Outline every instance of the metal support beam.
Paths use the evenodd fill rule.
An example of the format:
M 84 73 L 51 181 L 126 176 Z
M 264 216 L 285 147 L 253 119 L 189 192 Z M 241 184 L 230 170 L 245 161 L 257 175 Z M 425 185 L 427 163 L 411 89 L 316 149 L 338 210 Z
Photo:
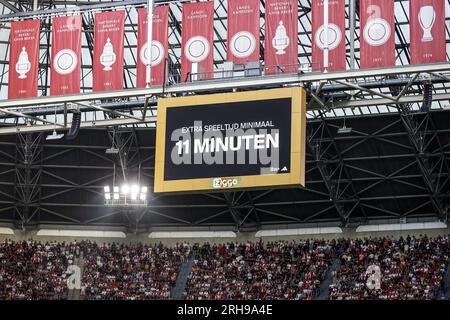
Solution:
M 10 3 L 6 0 L 0 0 L 0 4 L 4 6 L 13 12 L 16 13 L 20 12 L 21 10 L 12 4 Z
M 340 218 L 343 226 L 347 226 L 351 214 L 358 205 L 363 214 L 365 215 L 364 208 L 359 205 L 360 201 L 355 188 L 353 185 L 352 178 L 349 173 L 344 162 L 343 157 L 335 141 L 325 118 L 321 115 L 321 123 L 318 128 L 311 128 L 307 138 L 307 145 L 313 155 L 315 161 L 319 172 L 328 191 L 330 199 L 333 203 L 336 211 Z M 326 160 L 337 157 L 338 162 L 329 162 Z M 347 202 L 356 202 L 356 204 L 351 205 Z
M 14 192 L 15 204 L 15 211 L 20 218 L 17 225 L 20 229 L 24 229 L 32 218 L 34 214 L 36 214 L 38 210 L 31 212 L 31 208 L 39 209 L 36 205 L 40 204 L 41 188 L 42 165 L 43 145 L 42 147 L 43 134 L 34 135 L 30 134 L 20 134 L 16 135 L 16 154 L 15 177 Z
M 358 100 L 346 101 L 339 101 L 334 103 L 335 108 L 354 108 L 374 106 L 395 106 L 398 104 L 405 104 L 420 103 L 423 99 L 421 95 L 402 96 L 398 101 L 394 102 L 391 98 L 369 99 Z M 433 101 L 450 101 L 450 94 L 446 93 L 438 94 L 433 95 Z
M 236 209 L 231 198 L 231 194 L 229 193 L 225 193 L 223 194 L 227 204 L 229 212 L 234 222 L 236 230 L 239 230 L 241 223 L 242 222 L 240 216 L 239 212 Z
M 140 183 L 141 172 L 140 171 L 141 165 L 139 149 L 139 146 L 135 130 L 132 128 L 127 129 L 127 128 L 122 129 L 118 127 L 113 127 L 108 130 L 108 135 L 113 147 L 119 151 L 114 158 L 115 162 L 119 167 L 122 175 L 121 180 L 125 183 Z
M 15 18 L 31 18 L 36 17 L 49 16 L 61 14 L 65 14 L 73 12 L 86 12 L 96 10 L 107 9 L 115 7 L 137 6 L 146 4 L 146 0 L 124 0 L 126 1 L 115 2 L 111 2 L 78 6 L 74 6 L 63 8 L 44 10 L 36 10 L 24 12 L 16 12 L 12 14 L 0 15 L 0 21 L 9 21 Z M 157 3 L 169 2 L 167 0 L 163 1 L 159 0 L 153 0 Z M 6 0 L 2 0 L 1 4 L 2 3 L 7 1 Z
M 125 118 L 113 119 L 94 121 L 85 121 L 81 123 L 80 128 L 94 128 L 116 126 L 125 126 L 137 124 L 150 123 L 156 123 L 156 117 L 150 116 L 143 121 L 130 118 Z M 36 125 L 32 126 L 18 126 L 4 127 L 0 127 L 0 135 L 14 134 L 19 133 L 42 132 L 46 132 L 51 131 L 55 129 L 55 125 Z M 69 130 L 72 123 L 68 123 L 65 127 L 57 130 Z
M 178 94 L 190 92 L 199 92 L 210 91 L 229 90 L 240 88 L 268 87 L 286 85 L 300 85 L 304 83 L 376 77 L 384 77 L 392 75 L 440 72 L 450 72 L 450 63 L 437 63 L 439 64 L 418 65 L 400 66 L 380 69 L 358 70 L 341 72 L 319 73 L 318 72 L 303 74 L 282 74 L 274 76 L 269 75 L 249 78 L 222 79 L 202 81 L 195 83 L 184 83 L 163 87 L 162 86 L 143 89 L 131 89 L 123 90 L 60 96 L 53 96 L 23 99 L 3 100 L 0 101 L 0 108 L 8 108 L 45 105 L 50 104 L 59 104 L 86 101 L 121 98 L 126 98 L 152 96 L 166 94 Z
M 434 126 L 432 117 L 430 112 L 423 114 L 412 114 L 407 105 L 401 105 L 399 109 L 401 120 L 408 134 L 408 138 L 416 153 L 415 158 L 423 178 L 424 183 L 427 189 L 432 204 L 436 212 L 437 217 L 442 220 L 447 220 L 447 204 L 445 198 L 442 197 L 450 172 L 447 160 L 438 135 L 433 133 L 427 134 Z M 429 157 L 432 150 L 431 146 L 436 147 L 440 152 L 440 157 Z

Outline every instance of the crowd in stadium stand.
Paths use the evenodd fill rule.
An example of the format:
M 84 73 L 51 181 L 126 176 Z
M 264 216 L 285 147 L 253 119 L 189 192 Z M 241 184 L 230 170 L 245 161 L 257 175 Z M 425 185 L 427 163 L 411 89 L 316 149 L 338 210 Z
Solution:
M 99 246 L 93 244 L 87 248 L 83 273 L 81 298 L 92 300 L 118 300 L 169 299 L 171 292 L 175 285 L 179 269 L 188 256 L 190 250 L 188 244 L 178 244 L 171 248 L 166 247 L 161 244 L 155 245 L 145 245 L 139 244 L 133 245 L 106 244 Z
M 5 241 L 0 243 L 0 299 L 7 300 L 42 299 L 50 300 L 67 298 L 66 270 L 68 265 L 72 264 L 74 258 L 80 251 L 79 245 L 53 242 L 45 243 L 30 240 L 21 242 Z
M 188 278 L 186 299 L 219 300 L 231 299 L 235 300 L 248 299 L 254 300 L 291 299 L 305 300 L 314 299 L 318 294 L 320 285 L 333 256 L 333 245 L 324 241 L 308 241 L 300 243 L 283 241 L 265 243 L 261 242 L 240 244 L 231 243 L 222 245 L 212 245 L 206 244 L 200 247 L 193 248 L 195 259 L 192 271 Z
M 415 300 L 432 299 L 437 299 L 444 283 L 443 279 L 447 269 L 449 254 L 449 237 L 441 237 L 430 239 L 426 237 L 418 238 L 408 236 L 397 240 L 388 238 L 378 239 L 363 239 L 342 241 L 336 249 L 340 256 L 341 269 L 334 274 L 335 281 L 330 287 L 330 299 L 358 300 L 375 299 L 402 300 L 411 299 Z M 371 265 L 378 266 L 380 281 L 377 286 L 377 269 L 368 270 Z
M 317 298 L 321 284 L 330 270 L 340 260 L 340 269 L 332 274 L 333 281 L 329 288 L 329 299 L 437 299 L 443 290 L 445 273 L 448 269 L 450 240 L 449 236 L 433 238 L 409 237 L 397 239 L 393 238 L 321 240 L 237 243 L 192 245 L 181 243 L 168 247 L 161 244 L 105 244 L 101 245 L 88 241 L 66 243 L 62 242 L 41 243 L 33 240 L 17 242 L 6 240 L 0 243 L 0 299 L 68 299 L 67 266 L 78 263 L 82 270 L 80 299 L 134 300 L 143 299 L 170 299 L 182 264 L 189 261 L 194 263 L 187 280 L 185 294 L 185 299 L 263 299 L 288 299 L 307 300 Z M 372 281 L 374 275 L 367 271 L 374 266 L 380 270 L 380 288 L 369 288 L 377 283 Z

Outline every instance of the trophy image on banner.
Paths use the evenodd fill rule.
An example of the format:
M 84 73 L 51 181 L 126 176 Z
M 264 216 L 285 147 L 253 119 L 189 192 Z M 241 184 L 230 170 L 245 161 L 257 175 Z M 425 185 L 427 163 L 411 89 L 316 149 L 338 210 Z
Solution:
M 372 14 L 368 19 L 363 31 L 363 35 L 364 39 L 369 45 L 374 46 L 380 46 L 386 43 L 389 39 L 391 35 L 391 28 L 389 24 L 385 19 L 381 18 L 381 8 L 376 5 L 370 5 L 367 9 L 367 13 Z
M 111 66 L 116 62 L 116 55 L 114 52 L 114 50 L 109 37 L 108 39 L 107 37 L 107 42 L 104 47 L 102 53 L 100 57 L 100 63 L 104 66 L 103 71 L 110 71 L 112 70 Z
M 287 37 L 287 32 L 285 26 L 283 25 L 283 21 L 280 21 L 278 26 L 276 30 L 275 36 L 272 41 L 272 46 L 277 50 L 276 54 L 278 55 L 282 55 L 286 53 L 284 50 L 285 49 L 289 46 L 289 42 L 290 42 L 288 35 Z
M 72 73 L 75 69 L 77 67 L 78 61 L 77 55 L 73 50 L 69 49 L 62 49 L 56 54 L 53 62 L 53 66 L 56 72 L 61 75 L 66 75 Z
M 433 40 L 432 31 L 435 22 L 436 14 L 434 9 L 433 6 L 424 6 L 420 8 L 419 15 L 418 14 L 419 23 L 424 33 L 422 38 L 421 41 L 424 42 L 428 42 Z
M 205 37 L 201 36 L 193 36 L 186 42 L 184 53 L 188 60 L 193 63 L 200 62 L 204 61 L 209 55 L 210 51 L 210 46 L 209 42 Z
M 154 40 L 152 41 L 151 56 L 151 64 L 152 66 L 156 66 L 160 64 L 163 61 L 165 49 L 161 42 Z M 148 61 L 149 50 L 148 46 L 148 42 L 142 46 L 142 47 L 140 51 L 140 59 L 143 64 L 146 65 Z
M 235 34 L 231 39 L 230 43 L 231 51 L 235 57 L 242 58 L 246 58 L 253 54 L 256 48 L 256 40 L 252 33 L 246 31 L 242 31 Z
M 317 46 L 323 51 L 326 47 L 330 50 L 336 49 L 342 41 L 342 33 L 337 24 L 329 23 L 327 29 L 326 25 L 323 25 L 318 28 L 315 35 L 315 41 Z
M 16 71 L 19 75 L 18 79 L 23 79 L 27 78 L 27 74 L 31 69 L 31 64 L 29 60 L 28 54 L 25 47 L 22 47 L 22 50 L 19 56 L 18 62 L 16 63 L 15 68 Z

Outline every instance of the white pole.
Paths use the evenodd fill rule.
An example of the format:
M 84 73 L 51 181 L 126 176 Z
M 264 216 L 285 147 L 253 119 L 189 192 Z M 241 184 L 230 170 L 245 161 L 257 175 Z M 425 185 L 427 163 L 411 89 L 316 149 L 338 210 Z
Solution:
M 328 37 L 329 23 L 329 0 L 324 0 L 324 27 L 325 33 L 324 56 L 324 72 L 325 72 L 329 71 L 327 70 L 329 66 L 329 41 Z
M 352 70 L 355 69 L 355 21 L 355 17 L 356 11 L 355 13 L 356 8 L 355 4 L 355 0 L 350 0 L 349 7 L 350 13 L 349 11 L 350 17 L 350 67 Z
M 151 74 L 152 52 L 152 44 L 153 22 L 153 7 L 154 1 L 152 0 L 147 0 L 147 11 L 148 15 L 147 20 L 147 51 L 146 72 L 146 84 L 147 88 L 151 87 Z

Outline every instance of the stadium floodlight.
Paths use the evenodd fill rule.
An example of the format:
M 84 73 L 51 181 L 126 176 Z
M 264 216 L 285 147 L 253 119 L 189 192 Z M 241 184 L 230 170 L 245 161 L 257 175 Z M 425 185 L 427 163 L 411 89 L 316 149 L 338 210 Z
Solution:
M 139 194 L 139 186 L 137 185 L 133 185 L 131 188 L 131 195 L 135 195 Z
M 58 140 L 63 138 L 64 136 L 64 134 L 57 134 L 56 129 L 55 131 L 54 129 L 52 134 L 47 136 L 46 139 L 47 140 Z
M 130 190 L 129 186 L 127 184 L 123 184 L 125 185 L 122 185 L 121 190 L 122 194 L 126 195 L 129 194 Z
M 347 127 L 346 124 L 346 114 L 344 111 L 344 118 L 343 125 L 342 127 L 338 129 L 337 134 L 348 134 L 352 132 L 352 128 L 351 127 Z
M 105 205 L 112 207 L 140 207 L 148 205 L 147 196 L 148 186 L 141 186 L 137 184 L 132 184 L 124 183 L 123 185 L 110 187 L 111 186 L 104 186 Z
M 147 206 L 147 196 L 148 186 L 141 186 L 137 184 L 131 184 L 125 183 L 119 187 L 120 186 L 104 186 L 105 205 L 113 207 L 134 206 Z

